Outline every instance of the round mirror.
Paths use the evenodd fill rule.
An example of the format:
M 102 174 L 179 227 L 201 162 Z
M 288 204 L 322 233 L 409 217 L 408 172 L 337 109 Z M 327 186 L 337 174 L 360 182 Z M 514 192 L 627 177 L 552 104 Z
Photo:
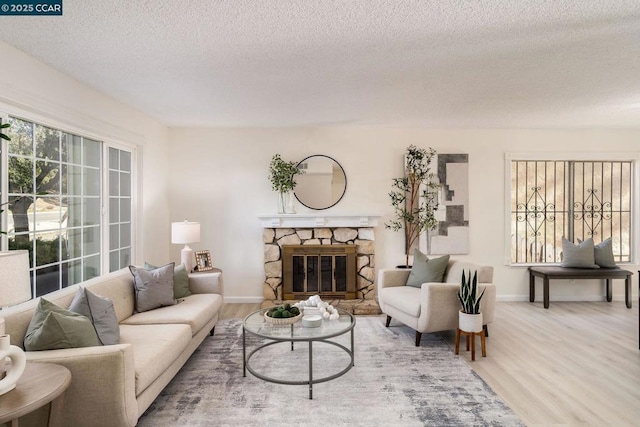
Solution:
M 297 184 L 294 190 L 294 193 L 299 202 L 310 209 L 321 210 L 329 208 L 338 203 L 346 192 L 346 176 L 344 170 L 340 164 L 332 158 L 324 155 L 314 155 L 306 158 L 298 163 L 298 167 L 305 172 L 301 175 L 296 175 L 295 179 Z

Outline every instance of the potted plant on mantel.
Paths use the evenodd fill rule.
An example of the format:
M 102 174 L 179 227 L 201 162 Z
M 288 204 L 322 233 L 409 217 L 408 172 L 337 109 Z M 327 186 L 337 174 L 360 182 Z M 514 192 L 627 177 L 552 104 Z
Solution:
M 409 268 L 409 256 L 412 248 L 422 232 L 434 229 L 439 224 L 434 214 L 438 208 L 438 190 L 440 185 L 434 181 L 435 174 L 431 172 L 430 166 L 436 152 L 433 148 L 425 149 L 410 145 L 407 149 L 405 156 L 405 177 L 393 179 L 392 190 L 389 194 L 394 211 L 395 219 L 385 223 L 385 228 L 397 231 L 404 228 L 405 246 L 405 267 Z
M 483 296 L 485 290 L 477 297 L 477 271 L 474 272 L 473 278 L 471 278 L 471 272 L 469 269 L 469 275 L 465 279 L 465 274 L 463 270 L 460 288 L 456 294 L 463 308 L 459 311 L 459 329 L 465 332 L 474 333 L 481 332 L 483 328 L 483 319 L 480 310 L 480 302 Z
M 269 178 L 273 190 L 278 192 L 278 213 L 295 213 L 295 205 L 293 199 L 293 191 L 297 184 L 294 177 L 305 172 L 297 166 L 297 163 L 292 161 L 288 162 L 283 160 L 279 154 L 275 154 L 271 159 L 269 171 Z

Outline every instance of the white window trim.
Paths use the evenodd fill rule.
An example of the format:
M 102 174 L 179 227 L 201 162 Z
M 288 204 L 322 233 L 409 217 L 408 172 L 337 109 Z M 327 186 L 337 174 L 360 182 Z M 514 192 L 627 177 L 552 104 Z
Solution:
M 7 122 L 10 116 L 22 119 L 49 127 L 103 142 L 103 174 L 108 172 L 105 168 L 106 154 L 109 147 L 130 151 L 132 156 L 132 215 L 131 246 L 131 264 L 138 264 L 142 256 L 141 240 L 142 220 L 141 202 L 138 198 L 142 195 L 141 190 L 142 163 L 141 154 L 145 141 L 144 137 L 124 130 L 94 119 L 88 120 L 86 116 L 64 109 L 70 115 L 69 119 L 63 118 L 57 118 L 37 112 L 37 108 L 27 109 L 14 105 L 0 102 L 0 117 L 3 123 Z M 102 275 L 108 274 L 109 269 L 108 248 L 109 241 L 108 224 L 108 210 L 104 204 L 108 197 L 107 180 L 103 176 L 103 195 L 107 195 L 103 200 L 101 216 L 102 224 L 102 254 L 101 265 Z M 0 139 L 0 173 L 8 169 L 8 142 Z M 8 180 L 2 180 L 1 184 L 0 204 L 8 201 Z M 0 235 L 0 250 L 8 251 L 8 240 L 5 235 Z M 8 211 L 6 209 L 0 214 L 1 224 L 7 224 Z M 72 123 L 81 123 L 85 119 L 93 125 L 93 130 Z M 130 142 L 126 139 L 137 140 L 137 142 Z
M 526 267 L 536 265 L 550 265 L 548 264 L 526 263 L 511 263 L 511 214 L 510 210 L 511 202 L 511 162 L 515 160 L 567 161 L 571 160 L 580 161 L 632 161 L 632 178 L 631 182 L 633 198 L 631 226 L 631 247 L 630 262 L 621 264 L 628 265 L 638 264 L 638 257 L 640 253 L 640 238 L 637 234 L 637 230 L 640 230 L 640 186 L 638 182 L 640 175 L 640 152 L 556 152 L 552 153 L 544 152 L 537 153 L 531 152 L 523 153 L 505 153 L 504 166 L 504 205 L 503 209 L 504 219 L 504 265 L 515 267 Z

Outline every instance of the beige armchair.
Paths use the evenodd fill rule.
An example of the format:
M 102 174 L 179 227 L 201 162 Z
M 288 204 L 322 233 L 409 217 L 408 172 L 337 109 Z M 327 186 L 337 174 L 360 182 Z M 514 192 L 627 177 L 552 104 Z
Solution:
M 426 333 L 456 329 L 458 325 L 458 313 L 461 307 L 456 295 L 459 288 L 463 271 L 477 271 L 479 292 L 485 291 L 481 303 L 481 307 L 485 332 L 488 336 L 487 324 L 491 323 L 494 317 L 496 296 L 496 289 L 493 283 L 493 267 L 485 266 L 454 260 L 450 260 L 445 271 L 444 283 L 423 283 L 420 288 L 405 285 L 411 269 L 380 269 L 378 275 L 378 289 L 377 297 L 382 312 L 387 315 L 386 326 L 389 327 L 392 318 L 410 327 L 416 331 L 415 345 L 419 347 L 422 333 Z

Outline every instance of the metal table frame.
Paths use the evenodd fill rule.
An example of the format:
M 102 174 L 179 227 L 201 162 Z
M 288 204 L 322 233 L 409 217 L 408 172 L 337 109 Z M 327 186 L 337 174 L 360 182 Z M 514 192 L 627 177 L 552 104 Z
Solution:
M 351 369 L 355 365 L 354 352 L 354 329 L 356 322 L 355 317 L 342 309 L 338 309 L 340 316 L 347 316 L 351 319 L 349 325 L 344 328 L 315 336 L 295 336 L 295 330 L 299 328 L 304 328 L 300 324 L 282 325 L 278 326 L 272 325 L 270 327 L 287 328 L 290 330 L 289 336 L 276 336 L 266 333 L 260 333 L 247 328 L 246 323 L 249 318 L 259 313 L 262 314 L 269 309 L 259 309 L 246 316 L 243 321 L 242 337 L 243 347 L 243 377 L 246 377 L 247 370 L 256 377 L 268 382 L 286 385 L 309 385 L 309 399 L 313 399 L 313 384 L 330 381 L 343 375 Z M 291 342 L 291 351 L 294 351 L 294 342 L 307 342 L 309 349 L 308 365 L 309 379 L 307 380 L 290 381 L 273 378 L 260 373 L 251 367 L 250 358 L 261 350 L 272 345 Z M 334 374 L 319 378 L 313 378 L 313 342 L 321 342 L 335 346 L 345 351 L 350 356 L 350 362 L 347 367 Z M 270 340 L 247 353 L 246 342 L 246 333 Z M 350 348 L 336 342 L 328 340 L 344 334 L 350 331 Z M 332 322 L 329 320 L 323 320 L 323 322 Z

